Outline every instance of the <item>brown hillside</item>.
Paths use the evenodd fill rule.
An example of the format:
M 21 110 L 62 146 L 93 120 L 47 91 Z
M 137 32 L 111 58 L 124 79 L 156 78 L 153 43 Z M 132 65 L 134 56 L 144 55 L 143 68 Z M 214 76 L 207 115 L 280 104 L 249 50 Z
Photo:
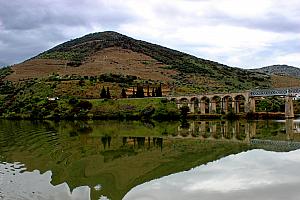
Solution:
M 111 48 L 106 48 L 95 53 L 84 61 L 83 64 L 78 67 L 66 66 L 67 60 L 41 59 L 36 58 L 16 65 L 12 67 L 14 72 L 6 78 L 9 80 L 14 81 L 31 78 L 39 78 L 43 77 L 45 78 L 54 73 L 57 73 L 62 76 L 67 75 L 93 76 L 108 73 L 112 73 L 116 74 L 120 73 L 124 75 L 133 75 L 146 80 L 150 79 L 153 80 L 163 81 L 163 82 L 172 80 L 172 76 L 176 75 L 177 71 L 170 69 L 164 69 L 165 65 L 150 57 L 144 54 L 135 52 L 131 50 L 118 47 L 109 47 Z
M 296 87 L 300 87 L 300 79 L 295 77 L 287 76 L 276 75 L 272 75 L 271 77 L 272 87 L 277 88 L 281 88 Z

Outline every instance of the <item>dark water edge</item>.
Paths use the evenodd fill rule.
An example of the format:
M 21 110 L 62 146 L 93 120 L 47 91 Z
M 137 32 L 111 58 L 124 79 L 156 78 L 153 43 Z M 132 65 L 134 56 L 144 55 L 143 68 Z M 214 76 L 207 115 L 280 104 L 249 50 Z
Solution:
M 282 121 L 217 121 L 193 121 L 189 123 L 189 127 L 181 127 L 180 122 L 170 122 L 154 123 L 135 121 L 122 122 L 118 121 L 62 121 L 58 122 L 50 121 L 20 121 L 0 120 L 0 161 L 10 163 L 19 162 L 23 164 L 29 172 L 39 170 L 42 175 L 50 170 L 52 174 L 51 185 L 58 185 L 66 182 L 71 190 L 83 186 L 88 186 L 91 191 L 91 199 L 98 199 L 102 195 L 112 199 L 122 199 L 124 195 L 134 187 L 151 180 L 175 173 L 185 171 L 221 158 L 230 155 L 256 148 L 264 148 L 264 146 L 259 147 L 250 143 L 250 139 L 269 140 L 300 141 L 297 133 L 288 133 L 286 123 Z M 94 188 L 98 185 L 102 186 L 99 191 Z M 276 151 L 290 151 L 280 148 Z M 292 126 L 296 125 L 293 121 Z

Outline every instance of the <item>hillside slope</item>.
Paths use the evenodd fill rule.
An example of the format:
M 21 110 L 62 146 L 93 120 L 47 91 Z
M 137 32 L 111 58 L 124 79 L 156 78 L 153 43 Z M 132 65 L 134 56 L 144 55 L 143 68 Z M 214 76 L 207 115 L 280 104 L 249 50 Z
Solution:
M 300 68 L 295 67 L 286 65 L 271 65 L 273 66 L 268 66 L 257 69 L 253 69 L 253 71 L 264 73 L 271 75 L 276 75 L 291 76 L 300 78 Z
M 271 80 L 269 76 L 264 74 L 227 66 L 219 63 L 199 58 L 174 50 L 154 44 L 134 39 L 115 32 L 102 32 L 87 35 L 61 44 L 22 63 L 12 67 L 14 72 L 6 78 L 10 81 L 17 81 L 30 78 L 46 78 L 53 74 L 57 74 L 61 77 L 67 77 L 71 75 L 84 76 L 96 76 L 109 73 L 136 76 L 141 83 L 155 83 L 162 82 L 167 87 L 176 87 L 177 92 L 184 93 L 215 91 L 221 92 L 243 90 L 255 88 L 264 88 L 271 87 Z

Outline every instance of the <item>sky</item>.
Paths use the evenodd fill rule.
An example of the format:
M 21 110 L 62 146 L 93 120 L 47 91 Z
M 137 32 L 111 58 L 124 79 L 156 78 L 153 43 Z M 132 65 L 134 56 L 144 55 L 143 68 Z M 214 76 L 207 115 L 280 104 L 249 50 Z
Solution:
M 294 0 L 156 0 L 49 0 L 0 0 L 0 66 L 9 65 L 21 62 L 63 42 L 94 32 L 115 31 L 134 38 L 158 44 L 194 55 L 198 57 L 215 61 L 234 67 L 247 68 L 256 68 L 276 64 L 285 64 L 300 67 L 300 0 Z

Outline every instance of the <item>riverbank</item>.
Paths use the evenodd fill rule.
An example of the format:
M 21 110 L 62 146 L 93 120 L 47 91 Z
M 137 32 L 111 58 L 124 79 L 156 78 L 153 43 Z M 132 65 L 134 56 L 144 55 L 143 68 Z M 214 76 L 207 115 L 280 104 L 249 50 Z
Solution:
M 123 99 L 94 99 L 90 100 L 86 99 L 66 98 L 61 98 L 63 99 L 46 100 L 41 103 L 23 107 L 20 109 L 11 111 L 3 112 L 0 118 L 18 120 L 18 119 L 33 120 L 72 120 L 76 119 L 81 120 L 146 120 L 169 121 L 179 121 L 182 117 L 180 111 L 177 107 L 176 103 L 172 101 L 169 101 L 165 98 L 152 98 L 130 99 L 129 98 Z M 230 112 L 226 114 L 201 114 L 189 113 L 187 116 L 188 119 L 194 119 L 198 120 L 207 119 L 228 119 L 232 120 L 239 119 L 249 119 L 253 120 L 262 119 L 285 119 L 285 115 L 283 112 L 277 113 L 269 112 L 247 113 L 239 113 L 237 114 Z
M 111 119 L 117 120 L 121 119 L 132 120 L 144 120 L 151 119 L 161 121 L 180 120 L 180 112 L 177 108 L 176 103 L 163 98 L 152 98 L 130 99 L 96 99 L 90 100 L 86 99 L 66 98 L 53 100 L 46 100 L 41 103 L 27 106 L 17 110 L 3 112 L 1 118 L 10 119 L 25 119 L 32 120 L 36 119 L 59 120 L 69 120 L 78 119 L 82 120 L 95 119 L 100 119 L 104 120 Z

